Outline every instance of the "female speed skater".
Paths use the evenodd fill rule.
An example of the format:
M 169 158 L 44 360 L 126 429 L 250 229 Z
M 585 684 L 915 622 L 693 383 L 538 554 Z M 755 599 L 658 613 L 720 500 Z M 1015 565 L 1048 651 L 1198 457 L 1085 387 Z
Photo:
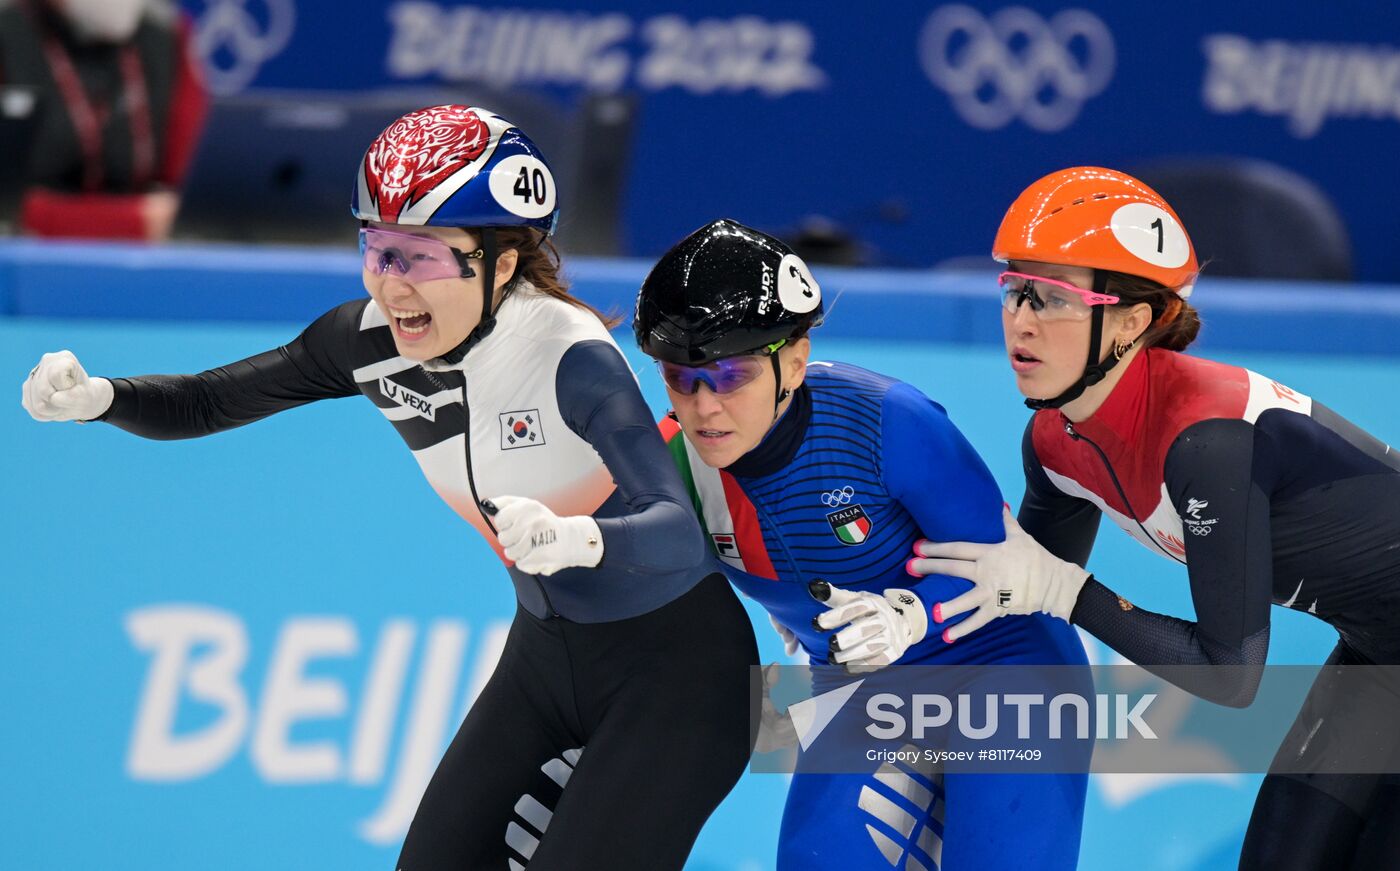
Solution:
M 1308 612 L 1331 624 L 1340 635 L 1260 789 L 1242 848 L 1242 869 L 1395 868 L 1400 860 L 1400 787 L 1395 776 L 1400 694 L 1375 668 L 1349 670 L 1375 679 L 1347 679 L 1343 666 L 1400 664 L 1400 456 L 1314 399 L 1255 372 L 1182 354 L 1195 338 L 1201 321 L 1189 301 L 1199 267 L 1190 239 L 1172 207 L 1138 179 L 1106 168 L 1075 167 L 1040 178 L 1013 201 L 994 240 L 993 257 L 1007 264 L 1001 276 L 1005 347 L 1019 389 L 1035 412 L 1022 437 L 1026 487 L 1018 521 L 1006 516 L 1006 540 L 991 546 L 943 539 L 917 545 L 913 570 L 923 575 L 946 573 L 973 580 L 973 590 L 935 607 L 935 619 L 966 618 L 944 634 L 948 641 L 975 637 L 1003 615 L 1042 612 L 1073 622 L 1142 666 L 1229 666 L 1164 672 L 1162 676 L 1207 699 L 1231 706 L 1250 705 L 1261 679 L 1269 643 L 1271 604 Z M 1083 569 L 1104 515 L 1151 551 L 1186 567 L 1196 613 L 1194 622 L 1139 609 Z M 1338 762 L 1360 747 L 1374 765 L 1363 774 Z
M 1038 615 L 1006 621 L 973 645 L 950 647 L 928 632 L 930 603 L 968 589 L 967 581 L 933 577 L 913 584 L 905 569 L 910 545 L 921 536 L 999 541 L 999 491 L 989 471 L 940 406 L 908 384 L 845 363 L 809 362 L 810 330 L 824 318 L 821 289 L 801 258 L 776 238 L 725 219 L 700 228 L 665 254 L 647 276 L 638 298 L 634 328 L 640 349 L 657 360 L 675 416 L 662 427 L 717 555 L 734 584 L 765 607 L 793 653 L 799 644 L 814 662 L 869 669 L 916 664 L 1086 665 L 1082 644 L 1069 625 Z M 793 779 L 780 829 L 779 869 L 847 869 L 1022 868 L 1071 869 L 1076 866 L 1087 774 L 991 774 L 911 770 L 887 763 L 861 775 L 797 771 Z
M 741 775 L 751 749 L 749 668 L 758 660 L 752 629 L 728 582 L 710 567 L 698 522 L 634 377 L 599 313 L 568 293 L 560 281 L 558 255 L 549 239 L 559 217 L 553 176 L 538 149 L 522 131 L 487 110 L 441 105 L 403 115 L 372 142 L 356 174 L 352 211 L 359 221 L 365 298 L 338 305 L 283 347 L 196 375 L 90 378 L 69 351 L 45 355 L 23 386 L 23 404 L 37 420 L 101 420 L 150 439 L 206 436 L 314 401 L 356 395 L 368 398 L 403 437 L 435 491 L 501 556 L 517 592 L 518 609 L 496 672 L 469 712 L 426 789 L 395 867 L 403 871 L 439 869 L 680 869 L 704 821 Z M 441 542 L 444 571 L 453 570 L 452 542 Z

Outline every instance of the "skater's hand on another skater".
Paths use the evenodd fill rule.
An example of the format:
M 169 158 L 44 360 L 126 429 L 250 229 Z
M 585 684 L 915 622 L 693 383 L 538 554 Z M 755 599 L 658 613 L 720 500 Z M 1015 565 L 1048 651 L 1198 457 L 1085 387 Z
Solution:
M 918 541 L 914 547 L 915 558 L 906 565 L 908 573 L 921 577 L 936 574 L 965 578 L 974 584 L 971 590 L 951 600 L 935 604 L 933 614 L 935 621 L 940 623 L 966 612 L 973 612 L 964 621 L 944 631 L 944 640 L 951 643 L 1002 616 L 1044 613 L 1069 621 L 1079 595 L 1090 574 L 1079 566 L 1055 557 L 1020 527 L 1008 508 L 1003 509 L 1006 539 L 996 544 Z

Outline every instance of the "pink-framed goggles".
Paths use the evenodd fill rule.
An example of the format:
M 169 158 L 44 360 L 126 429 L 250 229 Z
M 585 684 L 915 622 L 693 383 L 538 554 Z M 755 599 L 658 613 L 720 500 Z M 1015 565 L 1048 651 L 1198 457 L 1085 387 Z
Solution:
M 1026 273 L 1006 271 L 999 275 L 998 282 L 1002 289 L 1002 303 L 1006 311 L 1014 315 L 1023 302 L 1029 302 L 1032 310 L 1039 318 L 1051 320 L 1059 319 L 1078 320 L 1087 318 L 1092 314 L 1093 306 L 1117 304 L 1120 297 L 1077 287 L 1067 282 Z

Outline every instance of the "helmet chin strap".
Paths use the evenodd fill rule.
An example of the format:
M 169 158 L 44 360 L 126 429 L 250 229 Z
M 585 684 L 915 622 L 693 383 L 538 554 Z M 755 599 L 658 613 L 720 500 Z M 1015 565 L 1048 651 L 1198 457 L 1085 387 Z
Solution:
M 1101 361 L 1096 358 L 1102 337 L 1106 306 L 1095 305 L 1092 312 L 1091 331 L 1086 366 L 1080 378 L 1059 395 L 1048 399 L 1024 399 L 1025 405 L 1034 410 L 1057 409 L 1080 397 L 1088 387 L 1099 384 L 1120 359 L 1111 350 Z M 1107 295 L 1106 274 L 1101 270 L 1095 269 L 1092 289 L 1096 294 Z
M 770 357 L 775 378 L 775 400 L 773 416 L 773 422 L 777 421 L 781 404 L 791 393 L 789 389 L 782 386 L 779 360 L 776 350 Z
M 481 245 L 483 253 L 482 263 L 483 271 L 482 311 L 480 320 L 462 343 L 441 356 L 441 359 L 450 364 L 460 363 L 470 349 L 488 336 L 496 325 L 493 309 L 495 270 L 497 258 L 497 243 L 495 227 L 484 227 L 482 231 Z M 505 297 L 507 289 L 503 289 L 502 302 Z

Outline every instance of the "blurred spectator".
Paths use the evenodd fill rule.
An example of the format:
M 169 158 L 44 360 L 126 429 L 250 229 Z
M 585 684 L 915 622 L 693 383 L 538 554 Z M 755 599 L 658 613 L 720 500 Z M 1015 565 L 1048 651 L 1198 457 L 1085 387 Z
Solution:
M 161 240 L 167 238 L 179 206 L 179 190 L 204 118 L 208 101 L 191 48 L 190 21 L 169 0 L 0 0 L 0 84 L 33 86 L 40 98 L 39 115 L 19 217 L 21 231 L 42 236 Z
M 852 266 L 865 265 L 868 259 L 861 243 L 848 229 L 830 218 L 819 215 L 808 215 L 802 219 L 795 231 L 785 235 L 784 239 L 805 262 L 831 265 Z
M 1183 223 L 1191 227 L 1192 239 L 1207 275 L 1237 277 L 1350 282 L 1354 275 L 1348 229 L 1332 200 L 1316 183 L 1282 166 L 1261 159 L 1223 156 L 1159 159 L 1136 168 L 1136 175 L 1174 205 Z

